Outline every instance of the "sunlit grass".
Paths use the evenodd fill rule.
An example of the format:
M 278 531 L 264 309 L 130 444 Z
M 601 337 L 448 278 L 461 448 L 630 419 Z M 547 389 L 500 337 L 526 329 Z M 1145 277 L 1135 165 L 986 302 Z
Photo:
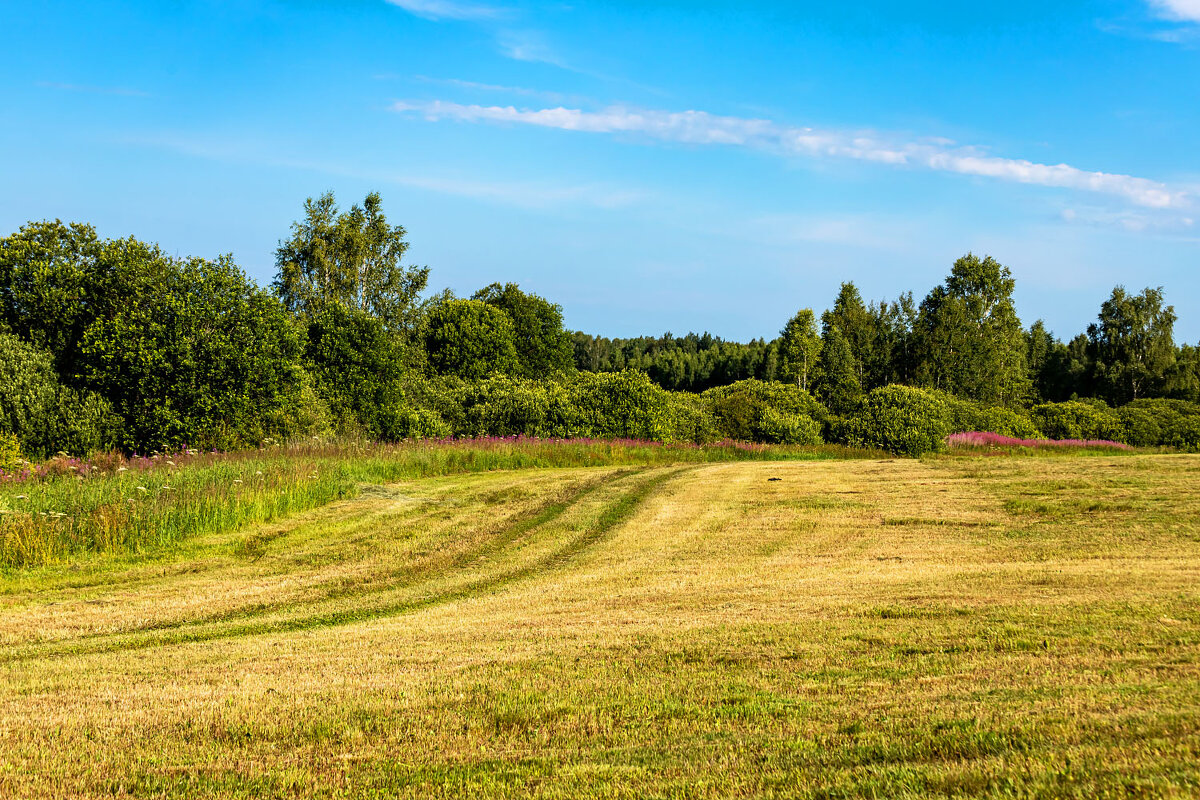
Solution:
M 839 458 L 874 455 L 833 446 L 813 447 L 766 446 L 731 443 L 704 446 L 655 444 L 650 442 L 573 440 L 565 442 L 524 438 L 388 443 L 384 444 L 348 441 L 294 445 L 230 454 L 183 453 L 126 460 L 111 456 L 89 461 L 63 460 L 34 469 L 35 479 L 0 481 L 0 568 L 48 564 L 79 554 L 134 552 L 170 548 L 200 533 L 233 531 L 355 495 L 361 486 L 436 475 L 515 469 L 735 461 Z
M 244 529 L 195 534 L 149 559 L 130 556 L 11 570 L 0 583 L 0 797 L 802 797 L 1192 797 L 1200 784 L 1200 456 L 1124 455 L 1116 457 L 660 463 L 441 473 L 381 482 L 328 505 Z

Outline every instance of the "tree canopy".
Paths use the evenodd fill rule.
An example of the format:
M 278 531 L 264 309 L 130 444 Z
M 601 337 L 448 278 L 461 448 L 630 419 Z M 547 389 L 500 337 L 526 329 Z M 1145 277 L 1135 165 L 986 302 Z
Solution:
M 506 313 L 513 323 L 513 339 L 517 354 L 519 373 L 526 377 L 543 377 L 573 369 L 573 343 L 571 337 L 563 328 L 562 308 L 535 294 L 525 293 L 514 283 L 501 284 L 493 283 L 475 293 L 473 299 L 482 301 Z
M 309 198 L 304 205 L 304 218 L 293 224 L 290 239 L 280 242 L 276 255 L 277 274 L 273 286 L 289 310 L 299 316 L 314 317 L 336 302 L 378 318 L 388 331 L 406 333 L 411 331 L 419 309 L 416 301 L 428 282 L 429 267 L 403 266 L 401 262 L 409 248 L 404 227 L 389 225 L 383 212 L 380 194 L 373 192 L 367 195 L 362 205 L 353 205 L 349 211 L 340 212 L 332 192 L 327 192 L 316 199 Z

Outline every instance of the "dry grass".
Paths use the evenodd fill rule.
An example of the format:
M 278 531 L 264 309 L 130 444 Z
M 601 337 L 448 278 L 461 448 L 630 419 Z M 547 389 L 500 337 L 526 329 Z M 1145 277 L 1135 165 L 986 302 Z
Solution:
M 143 563 L 105 559 L 9 574 L 0 585 L 0 796 L 489 797 L 1197 796 L 1200 779 L 1200 456 L 1131 456 L 661 465 L 499 472 L 410 480 L 247 531 L 198 537 L 176 556 Z

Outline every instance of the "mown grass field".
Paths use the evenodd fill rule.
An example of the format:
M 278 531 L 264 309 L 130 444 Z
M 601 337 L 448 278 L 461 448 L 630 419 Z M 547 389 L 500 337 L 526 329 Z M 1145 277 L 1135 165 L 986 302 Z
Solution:
M 419 477 L 363 487 L 355 496 L 239 530 L 214 528 L 138 556 L 103 554 L 5 572 L 0 579 L 0 797 L 927 797 L 1190 797 L 1200 791 L 1200 455 L 1092 455 L 1082 456 L 706 463 L 644 463 L 507 470 Z

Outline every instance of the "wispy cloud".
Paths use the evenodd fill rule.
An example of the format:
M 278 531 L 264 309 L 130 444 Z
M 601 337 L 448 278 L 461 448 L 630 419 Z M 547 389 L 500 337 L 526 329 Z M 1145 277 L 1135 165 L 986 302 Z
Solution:
M 1150 231 L 1165 234 L 1194 236 L 1197 231 L 1196 219 L 1190 216 L 1166 216 L 1128 209 L 1117 210 L 1084 206 L 1076 208 L 1064 208 L 1061 213 L 1061 219 L 1066 222 L 1108 228 L 1116 227 L 1129 232 L 1138 233 Z
M 1200 0 L 1148 0 L 1151 9 L 1159 16 L 1166 19 L 1182 22 L 1193 22 L 1200 23 Z
M 418 175 L 393 171 L 383 168 L 312 159 L 300 154 L 290 155 L 282 151 L 279 144 L 260 140 L 214 135 L 202 135 L 167 132 L 127 137 L 122 140 L 125 144 L 141 147 L 151 147 L 218 162 L 301 170 L 374 183 L 383 183 L 521 208 L 554 211 L 568 206 L 612 210 L 646 203 L 651 194 L 644 189 L 605 182 L 568 183 L 548 181 L 514 180 L 485 180 L 443 175 Z
M 504 9 L 488 6 L 455 2 L 451 0 L 385 0 L 390 4 L 396 6 L 424 19 L 437 20 L 443 19 L 466 20 L 488 20 L 503 17 L 505 13 Z
M 398 102 L 393 107 L 397 112 L 418 113 L 431 120 L 449 119 L 458 121 L 520 124 L 582 132 L 639 134 L 660 140 L 692 144 L 738 146 L 767 151 L 786 156 L 847 159 L 900 167 L 917 168 L 1031 184 L 1072 189 L 1118 196 L 1142 206 L 1159 209 L 1175 209 L 1191 206 L 1190 194 L 1157 181 L 1129 175 L 1090 171 L 1064 164 L 1048 164 L 990 155 L 977 147 L 959 146 L 946 139 L 913 140 L 878 134 L 782 125 L 769 120 L 723 116 L 693 110 L 676 112 L 611 107 L 598 112 L 560 107 L 534 110 L 433 101 L 420 103 Z
M 562 93 L 517 86 L 500 85 L 452 78 L 437 78 L 421 75 L 412 76 L 412 80 L 430 84 L 449 86 L 470 91 L 498 94 L 508 94 L 529 97 L 535 97 L 552 102 L 562 102 L 568 97 Z
M 149 93 L 141 90 L 119 87 L 106 87 L 64 83 L 44 81 L 39 81 L 34 84 L 41 88 L 75 92 L 109 95 L 139 97 L 148 97 Z
M 567 63 L 548 43 L 541 32 L 530 30 L 505 30 L 498 33 L 497 41 L 501 54 L 513 60 L 548 64 L 572 71 L 578 71 Z

